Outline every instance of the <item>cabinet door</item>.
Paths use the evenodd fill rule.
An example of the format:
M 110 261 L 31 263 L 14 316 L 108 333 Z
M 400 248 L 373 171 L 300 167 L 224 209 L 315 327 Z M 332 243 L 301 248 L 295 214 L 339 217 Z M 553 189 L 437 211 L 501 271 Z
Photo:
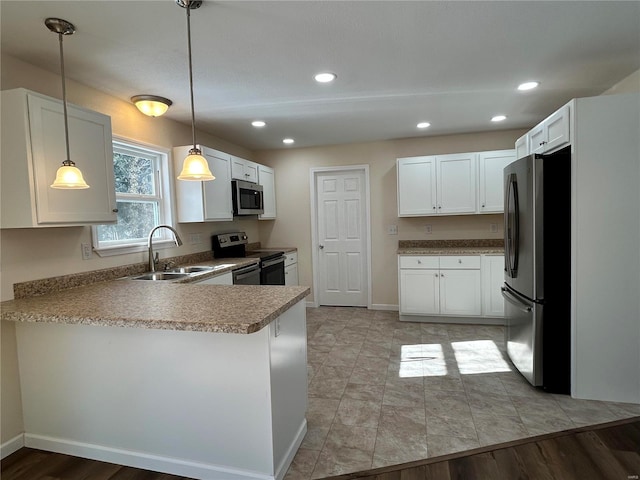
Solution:
M 516 158 L 518 159 L 523 157 L 529 155 L 529 136 L 530 135 L 526 134 L 516 140 L 515 145 L 515 150 Z
M 397 186 L 398 212 L 398 216 L 420 216 L 436 214 L 436 181 L 435 168 L 436 162 L 434 157 L 415 157 L 398 159 L 397 164 L 397 174 L 398 182 Z
M 569 106 L 566 105 L 555 112 L 546 119 L 544 123 L 546 133 L 545 134 L 545 140 L 546 142 L 544 150 L 546 152 L 550 152 L 569 143 L 570 141 L 570 128 L 569 119 L 570 113 Z
M 408 270 L 400 269 L 400 314 L 407 314 L 423 315 L 436 314 L 440 313 L 439 296 L 438 270 L 422 270 Z
M 501 287 L 504 281 L 504 256 L 499 255 L 493 256 L 483 256 L 482 261 L 482 294 L 483 298 L 482 307 L 482 316 L 504 317 L 504 301 L 501 292 Z
M 440 287 L 440 312 L 444 315 L 477 316 L 481 315 L 481 285 L 480 270 L 441 270 L 439 279 Z
M 285 267 L 285 286 L 298 286 L 298 271 L 297 264 L 294 263 Z
M 516 154 L 514 150 L 503 150 L 505 151 L 485 152 L 479 153 L 479 198 L 480 202 L 479 209 L 479 213 L 502 213 L 504 200 L 503 171 L 505 167 L 516 159 Z
M 249 161 L 245 161 L 244 172 L 245 180 L 250 182 L 257 183 L 259 178 L 258 169 L 259 165 L 253 162 Z
M 240 157 L 232 156 L 232 178 L 234 179 L 258 183 L 258 164 L 241 158 Z
M 90 188 L 83 190 L 62 190 L 50 188 L 58 169 L 66 158 L 63 106 L 60 101 L 28 94 L 28 104 L 31 140 L 31 148 L 35 182 L 37 221 L 38 225 L 49 224 L 101 224 L 116 223 L 116 214 L 112 138 L 110 117 L 68 104 L 68 126 L 71 159 L 77 164 Z
M 545 132 L 544 123 L 540 123 L 529 132 L 529 149 L 531 154 L 539 153 L 543 153 L 545 149 L 546 137 Z
M 264 213 L 258 216 L 262 220 L 267 219 L 276 219 L 275 181 L 274 172 L 272 168 L 261 165 L 258 165 L 258 182 L 263 188 Z
M 231 184 L 231 171 L 230 158 L 225 155 L 220 155 L 214 150 L 203 147 L 203 153 L 216 180 L 202 182 L 203 188 L 204 221 L 233 221 L 233 214 Z
M 245 180 L 245 169 L 244 171 L 245 164 L 245 160 L 239 157 L 231 156 L 232 166 L 232 178 L 238 180 Z
M 446 214 L 476 213 L 476 153 L 470 154 L 460 154 L 437 156 L 437 214 Z

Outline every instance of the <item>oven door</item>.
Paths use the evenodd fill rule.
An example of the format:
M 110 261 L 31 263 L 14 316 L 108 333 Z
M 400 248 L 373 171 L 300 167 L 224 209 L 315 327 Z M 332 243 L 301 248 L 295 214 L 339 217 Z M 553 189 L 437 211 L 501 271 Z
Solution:
M 238 269 L 233 271 L 233 285 L 260 285 L 261 281 L 261 270 L 259 265 L 255 264 L 250 266 Z
M 282 256 L 274 259 L 267 260 L 262 262 L 261 279 L 261 285 L 285 285 L 285 270 L 284 265 L 286 256 Z

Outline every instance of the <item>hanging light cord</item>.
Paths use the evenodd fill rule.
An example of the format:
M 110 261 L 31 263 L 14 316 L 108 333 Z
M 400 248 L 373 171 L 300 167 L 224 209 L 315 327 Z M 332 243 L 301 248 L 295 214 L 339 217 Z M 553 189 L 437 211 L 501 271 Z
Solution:
M 68 122 L 67 102 L 66 95 L 66 87 L 64 66 L 63 45 L 63 34 L 58 32 L 60 52 L 61 66 L 62 88 L 63 103 L 64 115 L 65 139 L 66 145 L 66 160 L 62 163 L 67 166 L 72 166 L 76 164 L 70 160 L 70 149 L 69 145 Z
M 193 80 L 192 62 L 191 39 L 190 16 L 190 2 L 185 2 L 186 4 L 187 25 L 188 43 L 189 76 L 190 88 L 191 114 L 193 149 L 197 149 L 196 144 L 195 122 L 194 105 Z

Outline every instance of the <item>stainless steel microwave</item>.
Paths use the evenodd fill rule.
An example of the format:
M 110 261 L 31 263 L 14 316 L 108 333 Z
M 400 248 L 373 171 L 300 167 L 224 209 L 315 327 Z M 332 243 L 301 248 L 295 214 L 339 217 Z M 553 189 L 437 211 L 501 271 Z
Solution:
M 237 180 L 232 180 L 232 196 L 234 215 L 255 215 L 264 213 L 263 186 L 249 182 Z

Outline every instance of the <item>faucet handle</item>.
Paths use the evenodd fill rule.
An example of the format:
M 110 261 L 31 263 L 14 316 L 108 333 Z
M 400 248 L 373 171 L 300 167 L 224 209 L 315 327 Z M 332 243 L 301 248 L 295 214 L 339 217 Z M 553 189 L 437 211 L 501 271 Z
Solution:
M 176 266 L 175 262 L 173 261 L 169 261 L 164 264 L 163 269 L 165 271 L 167 271 Z

